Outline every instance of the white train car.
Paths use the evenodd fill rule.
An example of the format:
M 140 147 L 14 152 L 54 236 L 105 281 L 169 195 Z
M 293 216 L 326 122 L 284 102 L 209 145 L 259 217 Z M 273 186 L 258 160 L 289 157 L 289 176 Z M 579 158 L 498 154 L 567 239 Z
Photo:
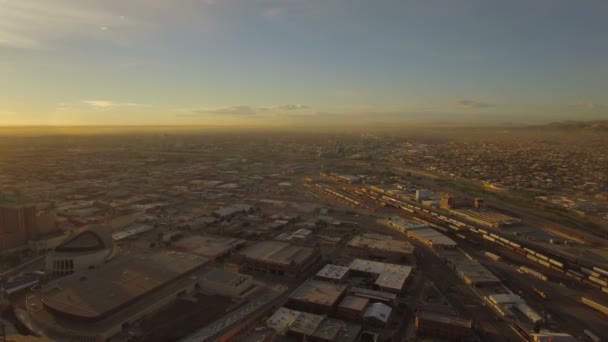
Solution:
M 605 270 L 598 267 L 593 267 L 593 271 L 597 272 L 601 274 L 605 277 L 608 277 L 608 271 Z

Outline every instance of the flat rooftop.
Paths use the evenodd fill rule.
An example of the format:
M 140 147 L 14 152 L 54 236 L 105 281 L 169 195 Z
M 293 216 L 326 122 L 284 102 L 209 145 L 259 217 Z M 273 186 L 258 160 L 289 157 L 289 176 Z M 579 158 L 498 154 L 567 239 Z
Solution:
M 323 315 L 318 315 L 281 307 L 266 321 L 267 326 L 276 331 L 282 336 L 289 332 L 312 337 L 320 340 L 329 341 L 338 341 L 351 342 L 355 340 L 361 330 L 361 326 L 344 322 L 340 320 L 329 318 Z
M 456 272 L 473 283 L 500 283 L 500 279 L 482 265 L 476 260 L 471 260 L 467 258 L 459 252 L 455 252 L 447 255 L 449 262 L 454 265 Z
M 207 262 L 206 258 L 190 254 L 174 252 L 163 252 L 154 254 L 122 256 L 95 269 L 75 273 L 50 283 L 41 291 L 42 303 L 47 307 L 53 310 L 70 316 L 94 320 L 102 318 L 155 290 L 175 280 L 183 277 L 192 271 L 202 266 Z
M 207 236 L 196 235 L 187 237 L 173 243 L 171 244 L 175 249 L 210 258 L 215 258 L 223 255 L 239 247 L 244 245 L 247 241 L 239 239 L 226 237 Z
M 239 254 L 250 259 L 287 266 L 293 263 L 298 265 L 303 263 L 314 254 L 313 248 L 292 245 L 288 243 L 280 241 L 262 241 L 243 249 Z
M 362 312 L 366 309 L 369 304 L 370 300 L 369 298 L 358 297 L 356 296 L 348 295 L 339 303 L 339 308 L 344 309 L 358 311 Z
M 401 290 L 403 287 L 412 270 L 411 266 L 393 264 L 361 259 L 355 259 L 350 264 L 349 269 L 355 271 L 369 273 L 378 275 L 375 284 L 381 287 L 390 289 Z
M 472 218 L 493 224 L 514 224 L 520 222 L 520 220 L 516 218 L 506 215 L 490 209 L 458 209 L 451 212 L 470 218 Z
M 364 288 L 352 287 L 349 292 L 353 295 L 359 297 L 368 298 L 372 300 L 379 301 L 391 302 L 396 300 L 397 296 L 396 294 L 386 292 L 382 291 L 378 291 Z
M 434 246 L 440 246 L 453 247 L 457 245 L 455 241 L 441 233 L 431 228 L 425 227 L 419 228 L 413 228 L 407 231 L 408 235 L 420 241 L 430 244 Z
M 308 280 L 308 281 L 299 286 L 289 297 L 289 299 L 323 305 L 332 306 L 337 303 L 337 302 L 345 291 L 347 287 L 344 285 L 316 280 Z
M 236 287 L 240 285 L 251 278 L 251 276 L 233 272 L 229 272 L 222 269 L 214 268 L 203 276 L 202 278 L 210 282 L 224 284 L 225 286 Z
M 356 236 L 348 242 L 348 246 L 354 248 L 367 248 L 371 250 L 375 250 L 384 251 L 402 254 L 413 254 L 414 247 L 408 242 L 404 240 L 398 240 L 386 235 L 374 234 L 361 234 L 363 235 Z
M 330 264 L 326 264 L 316 275 L 317 277 L 330 279 L 337 280 L 342 280 L 346 275 L 349 271 L 348 267 L 338 265 Z

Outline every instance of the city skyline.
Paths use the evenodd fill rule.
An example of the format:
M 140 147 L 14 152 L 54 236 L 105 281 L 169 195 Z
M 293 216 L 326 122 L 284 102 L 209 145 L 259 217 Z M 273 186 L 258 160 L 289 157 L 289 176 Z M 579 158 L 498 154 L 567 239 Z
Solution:
M 497 123 L 502 122 L 538 123 L 563 120 L 608 119 L 608 63 L 608 25 L 604 22 L 608 7 L 605 2 L 541 1 L 379 1 L 217 0 L 168 2 L 164 1 L 85 1 L 51 0 L 45 2 L 4 0 L 0 2 L 0 86 L 0 125 L 288 125 L 440 121 Z

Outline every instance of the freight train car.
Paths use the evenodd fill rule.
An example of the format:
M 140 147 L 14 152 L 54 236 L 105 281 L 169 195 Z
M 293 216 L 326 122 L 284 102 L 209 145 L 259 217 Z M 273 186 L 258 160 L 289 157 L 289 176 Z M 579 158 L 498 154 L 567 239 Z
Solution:
M 598 302 L 585 297 L 581 297 L 581 303 L 582 303 L 596 310 L 601 312 L 606 315 L 608 315 L 608 307 L 605 305 Z

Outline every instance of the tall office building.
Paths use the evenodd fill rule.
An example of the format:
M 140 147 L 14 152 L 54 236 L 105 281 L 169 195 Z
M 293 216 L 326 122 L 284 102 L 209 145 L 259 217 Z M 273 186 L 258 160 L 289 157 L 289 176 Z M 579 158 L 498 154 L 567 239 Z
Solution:
M 16 193 L 12 196 L 8 196 L 0 194 L 0 252 L 14 249 L 27 244 L 29 240 L 38 236 L 36 221 L 36 208 L 34 204 L 29 203 Z

